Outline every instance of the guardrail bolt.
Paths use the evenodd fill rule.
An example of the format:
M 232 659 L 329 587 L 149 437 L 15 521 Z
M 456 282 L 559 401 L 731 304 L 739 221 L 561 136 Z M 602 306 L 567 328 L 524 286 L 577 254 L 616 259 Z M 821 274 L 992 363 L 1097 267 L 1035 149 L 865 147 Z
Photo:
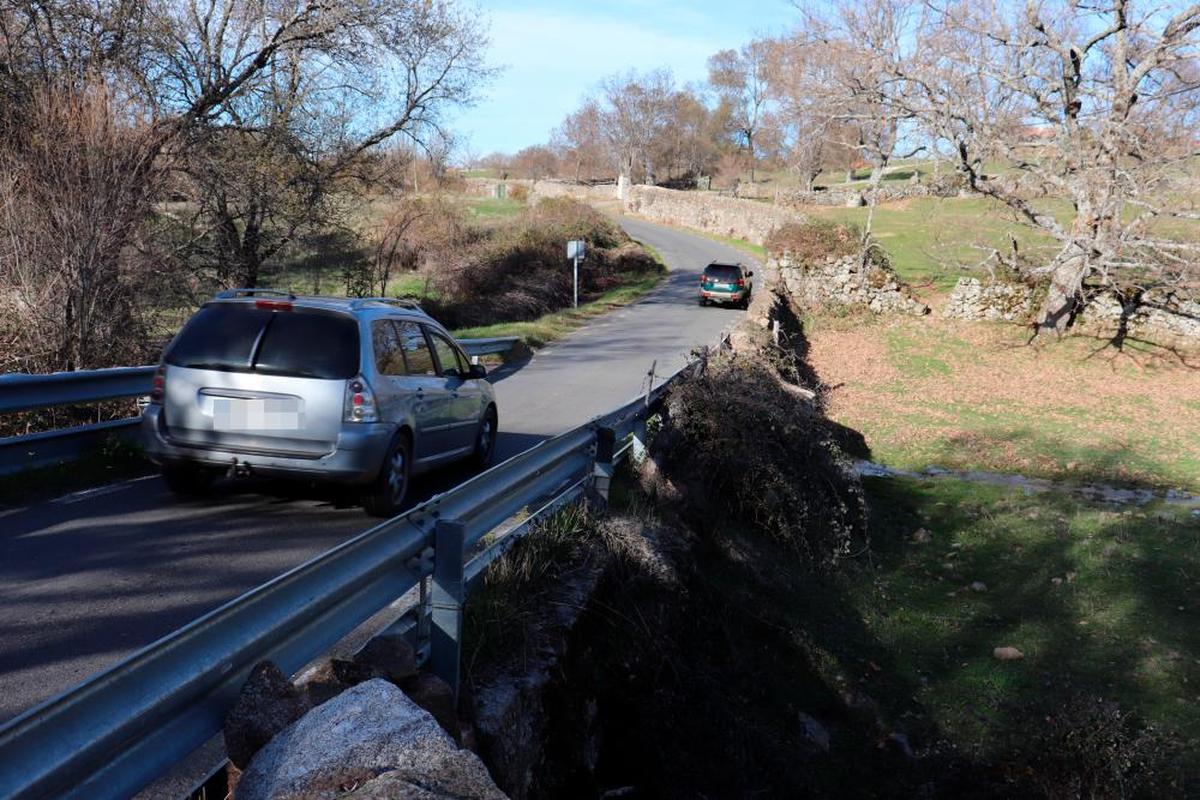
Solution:
M 440 520 L 435 531 L 435 555 L 431 603 L 430 664 L 432 672 L 448 684 L 458 699 L 464 591 L 464 556 L 465 526 L 457 520 Z

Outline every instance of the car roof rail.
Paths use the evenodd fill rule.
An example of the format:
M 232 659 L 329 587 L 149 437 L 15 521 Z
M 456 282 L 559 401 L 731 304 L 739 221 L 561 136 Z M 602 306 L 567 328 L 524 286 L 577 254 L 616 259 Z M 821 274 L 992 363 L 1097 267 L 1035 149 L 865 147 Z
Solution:
M 353 301 L 352 307 L 356 309 L 369 304 L 393 306 L 417 311 L 425 313 L 419 302 L 415 299 L 405 298 L 370 297 L 368 298 L 359 298 Z
M 235 288 L 222 291 L 216 294 L 216 299 L 232 299 L 242 297 L 250 297 L 259 295 L 263 295 L 285 297 L 290 300 L 295 300 L 297 296 L 288 291 L 266 288 Z

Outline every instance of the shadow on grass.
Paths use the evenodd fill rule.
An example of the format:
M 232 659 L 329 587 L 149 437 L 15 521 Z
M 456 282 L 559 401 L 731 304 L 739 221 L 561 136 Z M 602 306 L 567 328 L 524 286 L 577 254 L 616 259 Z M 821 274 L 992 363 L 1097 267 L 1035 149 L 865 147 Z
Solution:
M 958 432 L 945 436 L 923 449 L 921 455 L 928 463 L 947 468 L 971 470 L 978 469 L 1018 474 L 1028 477 L 1051 479 L 1073 484 L 1097 483 L 1132 489 L 1165 490 L 1189 486 L 1200 489 L 1184 465 L 1178 472 L 1165 472 L 1163 460 L 1153 460 L 1128 444 L 1110 439 L 1102 444 L 1081 443 L 1075 435 L 1057 435 L 1030 427 L 998 427 Z M 980 424 L 969 420 L 966 425 Z
M 1025 495 L 948 482 L 925 486 L 909 480 L 868 480 L 875 564 L 851 586 L 850 603 L 866 612 L 900 673 L 924 685 L 918 695 L 958 750 L 983 763 L 1000 763 L 1017 755 L 1034 763 L 1052 756 L 1033 749 L 1055 740 L 1060 718 L 1084 700 L 1096 706 L 1115 701 L 1127 719 L 1112 741 L 1073 754 L 1074 763 L 1034 772 L 1064 797 L 1091 772 L 1119 788 L 1121 781 L 1144 776 L 1123 774 L 1116 763 L 1130 753 L 1148 761 L 1170 758 L 1167 741 L 1188 742 L 1179 772 L 1156 765 L 1165 781 L 1158 796 L 1183 796 L 1185 779 L 1196 790 L 1198 723 L 1190 711 L 1200 673 L 1200 637 L 1195 628 L 1200 561 L 1194 555 L 1195 523 L 1185 512 L 1114 511 L 1061 495 Z M 1021 661 L 999 662 L 991 653 L 998 646 L 1017 646 L 1026 656 Z M 853 639 L 837 638 L 830 645 L 853 658 L 861 651 Z M 914 544 L 910 534 L 921 526 L 933 531 L 932 542 Z M 1170 732 L 1162 740 L 1139 732 L 1143 724 Z M 1074 740 L 1087 740 L 1095 731 L 1079 730 Z M 987 586 L 982 592 L 969 588 L 977 580 Z

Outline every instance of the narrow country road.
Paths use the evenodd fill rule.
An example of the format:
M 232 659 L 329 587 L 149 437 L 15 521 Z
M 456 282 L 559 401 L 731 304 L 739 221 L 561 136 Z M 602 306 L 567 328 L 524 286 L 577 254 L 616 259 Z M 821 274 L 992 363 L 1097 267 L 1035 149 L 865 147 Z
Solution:
M 212 498 L 185 501 L 169 493 L 160 478 L 152 475 L 24 507 L 0 510 L 0 722 L 67 688 L 212 609 L 375 524 L 338 492 L 265 482 L 223 483 Z M 696 287 L 699 271 L 712 259 L 749 261 L 746 255 L 703 237 L 628 218 L 621 222 L 631 235 L 658 250 L 671 270 L 663 285 L 632 305 L 609 314 L 542 350 L 522 366 L 495 372 L 502 431 L 496 459 L 501 460 L 617 406 L 644 390 L 652 362 L 659 378 L 675 372 L 695 346 L 712 342 L 741 312 L 697 306 Z M 455 485 L 467 473 L 451 470 L 419 480 L 414 488 L 417 501 Z

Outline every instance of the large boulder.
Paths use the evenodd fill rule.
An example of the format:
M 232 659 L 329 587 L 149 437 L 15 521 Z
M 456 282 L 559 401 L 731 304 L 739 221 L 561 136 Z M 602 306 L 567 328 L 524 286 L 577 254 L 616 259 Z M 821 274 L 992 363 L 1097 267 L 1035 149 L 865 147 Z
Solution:
M 252 757 L 278 733 L 306 713 L 311 708 L 307 697 L 291 683 L 272 662 L 264 661 L 255 666 L 243 687 L 235 704 L 224 720 L 223 733 L 228 757 L 235 766 L 243 768 L 251 761 Z
M 472 752 L 459 749 L 434 718 L 387 680 L 374 679 L 355 686 L 314 709 L 280 733 L 255 756 L 239 781 L 236 793 L 238 800 L 339 798 L 353 791 L 355 797 L 429 798 L 472 800 L 499 800 L 505 797 L 492 781 L 485 767 Z

